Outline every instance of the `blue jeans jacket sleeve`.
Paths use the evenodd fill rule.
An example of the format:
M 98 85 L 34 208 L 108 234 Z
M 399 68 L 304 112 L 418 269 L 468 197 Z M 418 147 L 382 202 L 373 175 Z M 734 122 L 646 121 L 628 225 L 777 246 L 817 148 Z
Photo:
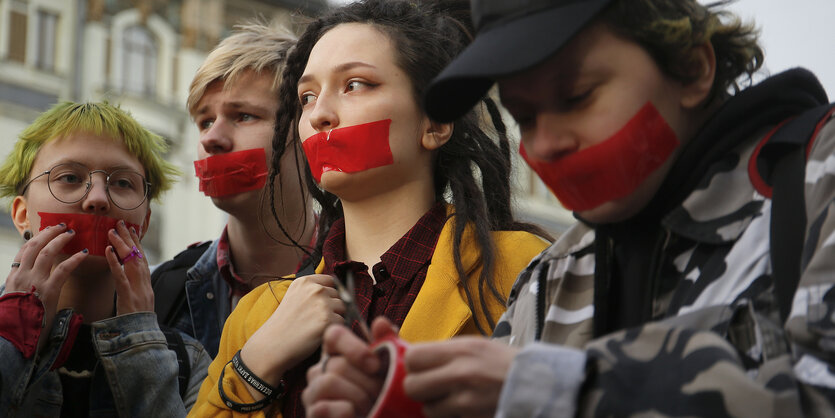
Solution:
M 44 350 L 29 359 L 25 359 L 20 351 L 8 340 L 0 338 L 0 410 L 4 416 L 51 416 L 60 414 L 61 397 L 60 384 L 54 372 L 50 372 L 50 368 L 57 358 L 61 345 L 66 338 L 68 330 L 69 319 L 72 313 L 70 310 L 63 310 L 56 315 L 55 322 L 48 336 L 41 335 L 41 338 L 49 338 L 50 341 Z M 37 394 L 33 394 L 33 387 L 38 387 Z M 56 389 L 57 384 L 57 390 L 39 390 L 43 388 L 51 388 Z
M 191 374 L 184 400 L 180 397 L 178 379 L 179 369 L 175 352 L 169 349 L 163 333 L 159 329 L 153 312 L 140 312 L 107 319 L 92 324 L 96 349 L 101 368 L 95 374 L 104 373 L 104 379 L 94 379 L 90 406 L 92 415 L 127 417 L 184 417 L 188 409 L 195 403 L 200 385 L 206 376 L 210 359 L 199 343 L 189 336 L 183 336 L 191 364 Z M 0 417 L 60 416 L 63 399 L 61 382 L 57 372 L 50 370 L 66 338 L 71 310 L 60 311 L 49 335 L 50 340 L 46 347 L 31 359 L 25 359 L 15 346 L 5 339 L 0 339 Z
M 185 400 L 179 396 L 178 375 L 179 370 L 176 353 L 168 348 L 164 334 L 159 330 L 155 313 L 149 312 L 140 312 L 110 318 L 93 324 L 94 341 L 100 357 L 101 364 L 111 385 L 116 410 L 120 412 L 118 416 L 141 417 L 163 416 L 168 417 L 185 416 L 187 411 L 196 400 L 199 387 L 206 375 L 210 360 L 200 344 L 194 340 L 185 336 L 186 348 L 190 356 L 192 372 Z

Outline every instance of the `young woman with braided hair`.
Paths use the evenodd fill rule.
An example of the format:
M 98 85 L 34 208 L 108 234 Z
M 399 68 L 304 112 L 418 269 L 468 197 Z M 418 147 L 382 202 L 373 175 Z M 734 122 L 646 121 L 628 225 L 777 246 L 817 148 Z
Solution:
M 440 124 L 428 118 L 419 105 L 428 84 L 469 40 L 467 2 L 420 2 L 369 0 L 338 8 L 311 23 L 288 58 L 282 82 L 274 143 L 272 182 L 287 168 L 277 164 L 285 153 L 305 154 L 308 188 L 321 207 L 317 249 L 323 258 L 314 275 L 267 284 L 243 298 L 226 323 L 218 355 L 201 390 L 193 416 L 212 416 L 255 411 L 292 416 L 304 415 L 300 394 L 306 383 L 305 372 L 316 360 L 325 326 L 342 322 L 346 309 L 338 297 L 333 279 L 356 278 L 355 299 L 364 322 L 382 315 L 400 327 L 400 337 L 409 342 L 439 340 L 462 334 L 489 334 L 501 314 L 513 280 L 535 254 L 547 245 L 535 227 L 514 221 L 510 201 L 510 149 L 497 107 L 488 99 L 484 106 L 450 123 Z M 495 131 L 484 128 L 484 119 L 492 121 Z M 352 325 L 356 332 L 362 326 L 355 320 Z M 283 401 L 274 402 L 283 391 Z

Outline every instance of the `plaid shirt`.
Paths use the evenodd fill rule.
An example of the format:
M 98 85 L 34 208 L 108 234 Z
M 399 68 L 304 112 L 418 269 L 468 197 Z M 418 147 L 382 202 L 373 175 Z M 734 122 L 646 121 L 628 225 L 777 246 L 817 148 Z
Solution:
M 228 236 L 227 227 L 224 227 L 223 231 L 218 241 L 216 260 L 219 272 L 224 281 L 230 286 L 229 302 L 232 309 L 236 306 L 238 301 L 252 289 L 251 283 L 245 280 L 236 273 L 232 262 L 230 246 Z M 311 260 L 306 254 L 296 265 L 295 271 L 299 271 L 303 267 Z M 308 246 L 311 247 L 315 244 L 318 236 L 318 227 L 313 232 L 310 242 Z M 318 225 L 318 214 L 314 219 L 314 225 Z
M 251 285 L 238 275 L 235 271 L 232 263 L 231 254 L 228 237 L 227 227 L 224 227 L 222 234 L 218 240 L 217 253 L 217 266 L 221 276 L 230 287 L 230 306 L 233 310 L 239 299 L 251 290 Z
M 345 231 L 344 218 L 333 222 L 323 245 L 324 274 L 334 274 L 343 279 L 346 270 L 354 271 L 355 289 L 355 298 L 359 312 L 370 323 L 373 318 L 381 315 L 385 316 L 397 325 L 401 326 L 423 284 L 440 233 L 446 221 L 446 206 L 438 202 L 399 240 L 381 256 L 381 261 L 373 266 L 374 280 L 368 272 L 368 268 L 364 263 L 345 260 Z M 286 373 L 284 378 L 288 385 L 283 411 L 284 417 L 303 417 L 305 413 L 301 400 L 301 393 L 306 384 L 305 374 L 308 368 L 318 360 L 319 355 L 316 353 Z M 351 328 L 357 333 L 359 324 L 353 323 Z

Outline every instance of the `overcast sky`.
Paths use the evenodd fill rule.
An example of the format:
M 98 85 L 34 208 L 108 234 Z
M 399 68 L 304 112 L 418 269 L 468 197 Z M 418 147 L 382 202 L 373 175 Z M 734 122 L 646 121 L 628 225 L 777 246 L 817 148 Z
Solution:
M 765 68 L 772 74 L 797 66 L 803 66 L 815 73 L 819 78 L 830 96 L 830 101 L 835 101 L 835 30 L 831 29 L 835 14 L 835 0 L 738 0 L 729 7 L 749 22 L 752 18 L 761 30 L 761 43 L 765 51 Z M 345 3 L 351 0 L 328 0 L 335 4 Z M 703 3 L 709 3 L 713 0 L 698 0 Z
M 765 67 L 773 74 L 792 67 L 803 66 L 815 73 L 826 89 L 831 101 L 835 100 L 835 33 L 832 29 L 832 23 L 835 18 L 835 0 L 740 0 L 729 7 L 746 19 L 753 19 L 761 29 L 761 44 L 765 51 Z

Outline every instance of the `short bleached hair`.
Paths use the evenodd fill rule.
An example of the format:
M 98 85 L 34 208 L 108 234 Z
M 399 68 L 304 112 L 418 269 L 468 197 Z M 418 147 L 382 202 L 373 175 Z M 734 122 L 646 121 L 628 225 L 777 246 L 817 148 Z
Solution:
M 197 105 L 209 84 L 217 80 L 224 80 L 224 89 L 234 84 L 237 78 L 246 70 L 251 70 L 259 74 L 273 74 L 272 91 L 277 92 L 280 83 L 286 57 L 290 49 L 295 45 L 297 38 L 289 29 L 278 25 L 269 26 L 262 23 L 249 23 L 242 25 L 237 25 L 232 34 L 220 42 L 211 52 L 197 71 L 189 89 L 187 104 L 188 111 L 191 115 L 195 114 Z

